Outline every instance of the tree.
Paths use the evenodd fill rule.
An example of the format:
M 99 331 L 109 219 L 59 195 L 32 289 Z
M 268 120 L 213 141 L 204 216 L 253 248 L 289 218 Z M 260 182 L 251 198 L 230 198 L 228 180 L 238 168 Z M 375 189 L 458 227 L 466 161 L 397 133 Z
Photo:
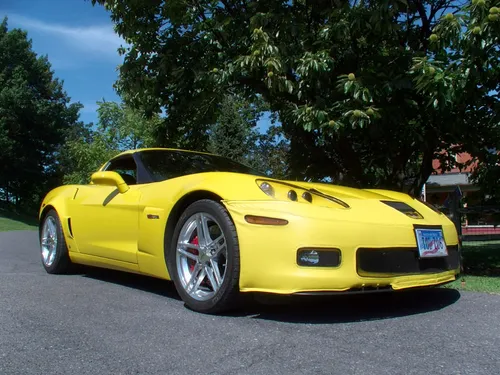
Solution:
M 285 137 L 281 126 L 271 125 L 268 129 L 265 134 L 260 134 L 257 138 L 255 155 L 257 155 L 257 160 L 255 164 L 255 168 L 264 172 L 275 178 L 282 179 L 286 179 L 290 178 L 290 170 L 289 166 L 291 158 L 290 145 L 289 140 Z
M 443 73 L 452 56 L 465 50 L 442 50 L 442 60 L 430 63 L 435 58 L 433 30 L 446 12 L 461 11 L 460 4 L 452 0 L 324 1 L 256 1 L 175 0 L 146 2 L 106 0 L 92 0 L 108 8 L 119 32 L 130 46 L 120 50 L 125 56 L 117 88 L 128 95 L 131 105 L 144 108 L 153 113 L 163 110 L 168 114 L 163 128 L 171 132 L 180 131 L 189 139 L 203 139 L 208 125 L 214 123 L 218 113 L 218 105 L 227 93 L 237 93 L 251 102 L 261 96 L 278 117 L 290 142 L 292 177 L 302 179 L 325 179 L 360 187 L 375 186 L 409 190 L 416 196 L 432 171 L 432 161 L 443 149 L 452 151 L 459 145 L 464 149 L 472 143 L 468 139 L 482 140 L 490 131 L 473 122 L 461 120 L 466 109 L 454 105 L 455 98 L 444 93 L 453 83 L 453 77 Z M 482 51 L 485 59 L 495 58 L 491 49 Z M 487 94 L 478 91 L 468 99 Z M 455 27 L 455 35 L 463 35 L 462 31 Z M 477 0 L 478 5 L 494 2 Z
M 100 133 L 100 131 L 92 129 L 93 124 L 88 124 L 84 126 L 82 133 L 77 137 L 72 137 L 67 140 L 64 151 L 61 155 L 62 165 L 64 166 L 63 171 L 63 183 L 68 184 L 88 184 L 92 173 L 96 172 L 103 164 L 118 152 L 113 146 L 106 141 L 106 136 Z
M 32 50 L 32 46 L 26 32 L 19 29 L 8 30 L 6 17 L 0 25 L 0 188 L 4 200 L 32 208 L 38 205 L 40 198 L 52 185 L 57 176 L 56 155 L 64 140 L 65 134 L 77 121 L 80 104 L 70 104 L 70 99 L 63 90 L 62 82 L 56 79 L 46 56 L 38 57 Z
M 266 107 L 260 102 L 254 104 L 233 95 L 227 95 L 222 101 L 219 114 L 216 123 L 211 126 L 209 130 L 207 150 L 212 153 L 230 158 L 238 162 L 243 163 L 258 169 L 265 167 L 260 163 L 259 152 L 257 148 L 260 136 L 255 127 L 259 118 Z
M 271 125 L 263 134 L 255 129 L 258 120 L 266 107 L 262 101 L 251 103 L 235 96 L 228 96 L 223 99 L 217 121 L 209 130 L 209 141 L 207 150 L 212 153 L 230 158 L 276 178 L 288 178 L 289 143 L 284 137 L 280 126 Z
M 245 109 L 245 102 L 237 99 L 233 96 L 228 96 L 223 99 L 221 106 L 221 113 L 216 122 L 210 129 L 208 149 L 209 152 L 230 158 L 241 163 L 248 163 L 249 152 L 254 146 L 254 135 L 255 131 L 252 126 L 253 116 L 252 111 L 244 111 L 247 113 L 241 113 Z
M 112 102 L 103 101 L 98 103 L 99 107 L 97 111 L 99 120 L 98 130 L 101 134 L 105 135 L 106 141 L 112 148 L 123 151 L 124 150 L 134 149 L 153 146 L 155 139 L 155 132 L 160 123 L 160 119 L 157 115 L 151 119 L 146 118 L 143 114 L 123 104 Z
M 463 137 L 456 140 L 452 152 L 457 153 L 463 151 L 469 152 L 473 158 L 470 162 L 477 165 L 473 177 L 487 195 L 494 199 L 500 199 L 500 190 L 498 186 L 498 177 L 500 173 L 498 149 L 500 150 L 500 20 L 500 1 L 473 0 L 454 14 L 450 13 L 441 18 L 430 37 L 430 55 L 426 58 L 417 59 L 415 68 L 427 72 L 419 75 L 417 81 L 417 89 L 427 95 L 432 103 L 432 110 L 452 118 L 454 127 L 464 132 Z M 453 155 L 449 153 L 442 156 L 446 158 Z M 444 159 L 442 164 L 447 164 Z
M 65 151 L 62 155 L 64 168 L 64 183 L 85 184 L 89 182 L 91 174 L 96 171 L 108 160 L 119 152 L 131 149 L 154 146 L 155 133 L 161 120 L 158 116 L 148 119 L 136 111 L 123 104 L 112 102 L 103 101 L 98 103 L 98 123 L 96 127 L 92 124 L 84 126 L 78 133 L 67 139 L 65 146 Z

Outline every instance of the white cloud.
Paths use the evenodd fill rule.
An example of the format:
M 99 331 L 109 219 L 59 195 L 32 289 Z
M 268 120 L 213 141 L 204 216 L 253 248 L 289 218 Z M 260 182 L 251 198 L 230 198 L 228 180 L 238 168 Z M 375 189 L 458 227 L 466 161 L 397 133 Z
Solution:
M 53 36 L 55 43 L 60 42 L 64 42 L 69 50 L 87 54 L 86 57 L 90 57 L 100 59 L 105 58 L 107 59 L 112 58 L 116 60 L 121 59 L 116 49 L 125 44 L 122 38 L 114 32 L 112 25 L 95 25 L 83 27 L 75 27 L 59 24 L 49 23 L 36 19 L 16 14 L 9 14 L 8 17 L 9 26 L 19 27 L 27 30 L 29 36 L 33 33 L 38 33 Z

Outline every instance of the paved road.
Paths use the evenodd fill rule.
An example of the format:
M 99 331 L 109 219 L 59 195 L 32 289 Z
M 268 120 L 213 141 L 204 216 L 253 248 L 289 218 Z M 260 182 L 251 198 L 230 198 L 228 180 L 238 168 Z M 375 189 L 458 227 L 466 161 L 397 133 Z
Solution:
M 91 270 L 76 275 L 54 276 L 46 274 L 40 263 L 35 232 L 0 233 L 0 374 L 252 374 L 366 374 L 370 375 L 383 374 L 500 374 L 500 296 L 436 289 L 392 295 L 359 296 L 283 301 L 278 304 L 254 304 L 233 315 L 216 317 L 198 314 L 187 310 L 174 291 L 171 283 L 109 271 Z

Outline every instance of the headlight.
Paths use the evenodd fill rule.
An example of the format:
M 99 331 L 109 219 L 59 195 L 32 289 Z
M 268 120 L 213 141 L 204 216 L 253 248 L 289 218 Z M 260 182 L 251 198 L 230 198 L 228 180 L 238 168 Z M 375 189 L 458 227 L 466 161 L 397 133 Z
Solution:
M 260 182 L 259 186 L 262 191 L 271 197 L 275 198 L 275 192 L 273 187 L 267 182 L 263 181 L 264 182 Z
M 292 190 L 289 190 L 287 195 L 290 200 L 293 201 L 297 201 L 297 194 L 295 190 L 291 189 Z
M 302 196 L 303 199 L 310 203 L 312 203 L 312 197 L 311 193 L 310 193 L 306 191 L 306 192 L 303 193 Z
M 260 180 L 256 180 L 257 184 L 262 191 L 267 195 L 278 200 L 299 201 L 298 196 L 299 198 L 298 192 L 300 189 L 300 194 L 306 190 L 299 187 L 276 181 L 262 180 L 258 179 Z
M 267 195 L 275 199 L 282 201 L 305 203 L 337 208 L 341 206 L 345 208 L 349 208 L 349 205 L 337 198 L 328 195 L 314 189 L 309 189 L 285 182 L 257 179 L 256 182 L 260 189 Z

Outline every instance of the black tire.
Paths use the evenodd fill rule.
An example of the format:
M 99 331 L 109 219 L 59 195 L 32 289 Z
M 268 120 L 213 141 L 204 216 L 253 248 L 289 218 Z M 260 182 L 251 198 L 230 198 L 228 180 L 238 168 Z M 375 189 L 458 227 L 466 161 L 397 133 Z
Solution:
M 194 202 L 183 212 L 176 225 L 173 235 L 170 247 L 167 252 L 166 257 L 166 262 L 170 276 L 175 285 L 177 291 L 188 308 L 201 313 L 214 314 L 230 310 L 236 307 L 239 301 L 239 285 L 240 259 L 238 238 L 235 226 L 226 209 L 220 204 L 212 200 L 206 199 Z M 202 213 L 210 215 L 217 220 L 221 231 L 225 238 L 226 243 L 227 255 L 225 273 L 221 286 L 210 299 L 201 301 L 196 299 L 189 295 L 182 284 L 177 266 L 177 245 L 181 231 L 185 223 L 194 215 Z
M 51 209 L 44 217 L 40 227 L 39 236 L 42 264 L 48 274 L 64 274 L 71 271 L 72 264 L 68 252 L 67 246 L 59 217 L 55 210 Z M 46 223 L 51 220 L 55 225 L 55 232 L 57 239 L 57 243 L 55 247 L 55 255 L 53 261 L 49 263 L 45 262 L 44 260 L 42 244 L 42 239 Z

